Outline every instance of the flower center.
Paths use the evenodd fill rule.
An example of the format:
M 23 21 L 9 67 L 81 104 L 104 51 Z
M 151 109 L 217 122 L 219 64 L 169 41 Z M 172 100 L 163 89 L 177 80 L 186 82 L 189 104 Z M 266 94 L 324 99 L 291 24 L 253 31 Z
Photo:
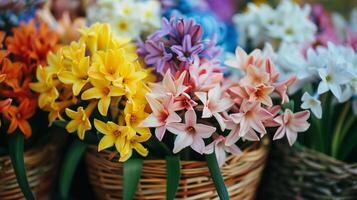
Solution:
M 103 92 L 106 96 L 107 95 L 110 93 L 110 89 L 108 87 L 104 87 L 106 88 L 103 88 Z
M 115 137 L 119 137 L 121 135 L 121 131 L 117 130 L 116 129 L 113 133 L 113 134 Z
M 327 75 L 326 78 L 327 83 L 328 82 L 332 81 L 333 77 L 331 75 Z
M 192 126 L 190 126 L 186 128 L 186 132 L 190 134 L 194 134 L 196 132 L 194 127 Z
M 164 111 L 161 111 L 158 117 L 158 118 L 160 122 L 165 122 L 169 114 L 166 110 L 162 110 Z

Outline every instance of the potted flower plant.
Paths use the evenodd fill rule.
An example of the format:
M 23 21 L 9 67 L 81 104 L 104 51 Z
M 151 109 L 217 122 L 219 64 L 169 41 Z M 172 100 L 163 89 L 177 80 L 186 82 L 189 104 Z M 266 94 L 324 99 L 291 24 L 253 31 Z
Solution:
M 333 199 L 337 198 L 354 199 L 356 195 L 354 180 L 357 181 L 356 165 L 349 162 L 357 162 L 353 157 L 357 143 L 355 138 L 356 122 L 356 117 L 353 110 L 356 92 L 356 51 L 353 39 L 357 32 L 354 28 L 344 21 L 342 17 L 335 14 L 332 19 L 320 5 L 311 7 L 307 5 L 303 6 L 305 11 L 303 17 L 288 11 L 295 7 L 295 12 L 301 12 L 299 6 L 290 2 L 281 2 L 275 11 L 266 4 L 259 8 L 253 5 L 255 10 L 246 15 L 263 15 L 263 8 L 267 8 L 273 12 L 265 12 L 265 19 L 271 19 L 266 22 L 261 22 L 272 32 L 294 24 L 293 28 L 296 35 L 300 33 L 294 23 L 289 21 L 299 20 L 299 26 L 310 24 L 309 40 L 305 39 L 301 42 L 292 40 L 275 43 L 264 38 L 261 42 L 272 42 L 272 45 L 267 44 L 263 53 L 272 57 L 277 64 L 277 71 L 284 76 L 291 74 L 297 74 L 297 80 L 289 92 L 296 105 L 294 110 L 309 109 L 313 112 L 311 119 L 311 127 L 293 148 L 282 145 L 278 145 L 273 148 L 271 160 L 266 170 L 267 175 L 262 188 L 262 194 L 265 198 L 284 199 L 298 198 L 319 199 Z M 280 13 L 289 13 L 289 20 L 284 20 L 287 26 L 276 23 L 284 17 Z M 285 31 L 282 38 L 291 39 L 293 34 Z M 265 186 L 274 184 L 274 188 Z M 237 15 L 237 20 L 241 15 Z
M 56 154 L 59 146 L 48 133 L 47 126 L 40 126 L 41 121 L 47 118 L 39 111 L 37 104 L 38 94 L 31 90 L 31 82 L 36 79 L 36 70 L 39 65 L 46 65 L 47 61 L 46 57 L 49 52 L 57 49 L 58 38 L 57 34 L 49 29 L 45 23 L 32 20 L 28 23 L 22 22 L 18 27 L 14 27 L 4 32 L 0 32 L 0 127 L 0 177 L 1 181 L 0 186 L 0 199 L 19 199 L 24 198 L 29 199 L 49 197 L 55 173 L 57 158 Z

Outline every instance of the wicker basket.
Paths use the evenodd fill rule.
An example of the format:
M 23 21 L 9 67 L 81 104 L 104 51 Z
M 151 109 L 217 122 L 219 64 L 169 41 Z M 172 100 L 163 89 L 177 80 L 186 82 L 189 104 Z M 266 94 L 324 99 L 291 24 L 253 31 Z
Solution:
M 52 142 L 42 147 L 34 148 L 26 151 L 24 155 L 24 159 L 28 180 L 36 199 L 41 200 L 46 199 L 50 199 L 52 184 L 56 176 L 56 169 L 58 161 L 59 155 L 58 157 L 59 143 Z M 0 200 L 12 200 L 25 199 L 17 183 L 16 177 L 9 156 L 2 156 L 0 159 Z
M 330 200 L 341 199 L 339 200 L 357 199 L 357 164 L 348 164 L 334 159 L 324 154 L 302 147 L 297 147 L 291 148 L 285 144 L 278 144 L 271 148 L 271 156 L 268 162 L 263 178 L 259 196 L 262 199 L 286 200 L 287 199 L 326 199 Z
M 255 198 L 256 189 L 259 184 L 261 175 L 265 165 L 268 152 L 268 143 L 263 141 L 264 145 L 255 144 L 248 148 L 239 156 L 232 156 L 228 157 L 227 163 L 221 168 L 222 174 L 229 192 L 231 199 L 248 200 Z M 110 162 L 110 151 L 105 151 L 98 154 L 96 146 L 91 146 L 88 150 L 86 156 L 86 162 L 88 170 L 90 182 L 93 186 L 98 199 L 122 199 L 123 176 L 122 176 L 123 164 L 118 162 L 116 157 Z M 181 161 L 181 178 L 178 190 L 175 199 L 187 199 L 191 200 L 204 199 L 219 199 L 209 173 L 206 163 L 202 161 Z M 165 160 L 145 160 L 141 177 L 136 194 L 135 199 L 146 199 L 157 200 L 166 199 L 166 167 Z

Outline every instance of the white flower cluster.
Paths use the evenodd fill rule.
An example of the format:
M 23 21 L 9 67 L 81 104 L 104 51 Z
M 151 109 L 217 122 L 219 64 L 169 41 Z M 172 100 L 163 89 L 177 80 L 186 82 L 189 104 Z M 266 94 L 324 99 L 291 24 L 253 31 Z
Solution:
M 287 0 L 281 2 L 275 9 L 266 4 L 258 5 L 251 3 L 248 6 L 248 11 L 242 14 L 236 14 L 233 19 L 239 33 L 240 45 L 245 46 L 249 39 L 254 47 L 261 45 L 265 42 L 271 42 L 275 43 L 286 42 L 302 43 L 305 44 L 314 41 L 317 28 L 313 22 L 309 20 L 309 16 L 311 9 L 309 5 L 307 4 L 302 8 L 297 4 Z
M 140 0 L 97 0 L 96 2 L 87 8 L 87 19 L 90 24 L 92 24 L 96 22 L 109 23 L 113 31 L 120 37 L 126 37 L 135 38 L 141 35 L 150 33 L 159 27 L 160 27 L 161 17 L 161 3 L 157 0 L 148 0 L 144 1 Z
M 311 48 L 307 50 L 306 59 L 300 51 L 292 45 L 287 45 L 281 46 L 277 52 L 274 52 L 269 44 L 267 43 L 263 52 L 272 57 L 273 61 L 277 63 L 278 71 L 286 76 L 293 74 L 297 74 L 298 80 L 296 84 L 292 87 L 294 89 L 289 93 L 294 93 L 308 83 L 318 83 L 317 91 L 312 95 L 305 93 L 302 99 L 304 103 L 302 104 L 303 109 L 310 108 L 317 117 L 321 118 L 321 108 L 320 101 L 317 99 L 318 95 L 331 91 L 338 101 L 339 102 L 344 102 L 349 100 L 352 98 L 353 105 L 355 113 L 357 114 L 357 53 L 350 47 L 339 45 L 337 46 L 329 42 L 327 47 L 321 46 L 317 47 L 315 50 Z

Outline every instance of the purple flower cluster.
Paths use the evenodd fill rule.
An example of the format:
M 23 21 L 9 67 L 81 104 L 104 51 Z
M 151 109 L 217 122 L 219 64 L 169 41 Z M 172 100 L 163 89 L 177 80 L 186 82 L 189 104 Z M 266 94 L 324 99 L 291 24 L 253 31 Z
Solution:
M 162 24 L 162 28 L 148 36 L 147 40 L 145 42 L 141 41 L 138 42 L 138 49 L 137 51 L 140 57 L 145 61 L 146 65 L 154 66 L 157 72 L 164 75 L 167 70 L 170 70 L 173 74 L 183 69 L 187 69 L 188 66 L 193 63 L 195 57 L 212 59 L 217 57 L 220 53 L 220 48 L 216 46 L 215 38 L 203 39 L 203 31 L 201 25 L 197 24 L 193 19 L 176 18 L 176 16 L 172 16 L 169 20 L 163 17 Z

